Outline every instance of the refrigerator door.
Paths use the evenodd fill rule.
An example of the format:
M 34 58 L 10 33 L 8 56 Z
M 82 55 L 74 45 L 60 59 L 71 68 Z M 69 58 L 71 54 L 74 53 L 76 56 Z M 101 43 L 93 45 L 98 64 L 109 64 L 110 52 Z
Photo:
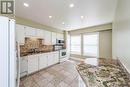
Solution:
M 15 38 L 15 21 L 12 19 L 10 19 L 9 22 L 9 53 L 10 51 L 9 56 L 10 54 L 9 59 L 9 63 L 10 61 L 9 65 L 10 63 L 9 68 L 10 72 L 9 70 L 10 76 L 9 74 L 10 78 L 9 76 L 10 81 L 9 79 L 10 83 L 9 81 L 10 85 L 9 87 L 15 87 L 16 85 L 16 74 L 17 76 L 16 69 L 16 51 Z
M 9 42 L 9 37 L 8 39 L 9 35 L 8 28 L 9 19 L 5 17 L 0 17 L 0 33 L 1 31 L 0 38 L 0 59 L 1 57 L 0 64 L 0 70 L 1 68 L 0 77 L 0 87 L 9 87 L 9 86 L 8 82 L 9 84 L 8 80 L 9 82 L 8 78 L 9 80 L 9 74 L 8 76 L 9 69 L 8 71 L 9 67 L 9 58 L 8 60 L 9 54 L 8 56 L 9 52 L 8 44 Z
M 1 31 L 0 36 L 0 59 L 1 57 L 0 64 L 0 70 L 1 68 L 0 75 L 0 87 L 9 87 L 9 79 L 8 81 L 9 77 L 8 73 L 9 71 L 9 44 L 8 46 L 9 40 L 9 31 L 8 27 L 9 19 L 5 17 L 0 17 L 0 33 Z
M 15 29 L 14 26 L 15 22 L 6 17 L 0 16 L 0 60 L 1 58 L 0 63 L 0 70 L 1 68 L 0 75 L 0 87 L 15 87 L 15 57 L 16 59 L 15 54 L 15 38 L 14 40 L 15 36 L 15 31 L 14 33 Z

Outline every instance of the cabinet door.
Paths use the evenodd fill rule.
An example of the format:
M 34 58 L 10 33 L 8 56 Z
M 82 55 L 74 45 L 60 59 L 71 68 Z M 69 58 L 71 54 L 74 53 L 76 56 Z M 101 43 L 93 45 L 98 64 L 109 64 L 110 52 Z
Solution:
M 52 32 L 52 45 L 55 45 L 56 43 L 56 33 Z
M 60 39 L 64 39 L 64 34 L 59 34 L 60 38 Z
M 27 37 L 32 36 L 36 36 L 36 29 L 31 27 L 26 26 L 25 29 L 26 32 L 25 33 Z
M 23 25 L 20 25 L 16 24 L 16 41 L 21 44 L 24 44 L 25 42 L 25 30 Z
M 57 39 L 59 40 L 63 40 L 64 39 L 64 35 L 59 33 L 57 33 Z
M 39 55 L 39 69 L 42 69 L 47 67 L 47 54 L 43 54 Z
M 28 72 L 29 74 L 34 72 L 38 71 L 38 56 L 36 55 L 30 55 L 32 56 L 28 56 Z
M 36 36 L 40 38 L 43 38 L 43 30 L 39 29 L 36 29 Z
M 51 32 L 49 31 L 45 31 L 44 29 L 44 44 L 47 45 L 51 45 Z
M 20 60 L 20 77 L 22 77 L 26 75 L 27 75 L 28 69 L 28 62 L 27 57 L 21 57 Z
M 54 63 L 55 64 L 59 62 L 59 52 L 55 52 L 57 53 L 54 53 L 54 61 L 53 59 Z
M 48 66 L 50 66 L 54 64 L 54 57 L 53 53 L 48 53 Z

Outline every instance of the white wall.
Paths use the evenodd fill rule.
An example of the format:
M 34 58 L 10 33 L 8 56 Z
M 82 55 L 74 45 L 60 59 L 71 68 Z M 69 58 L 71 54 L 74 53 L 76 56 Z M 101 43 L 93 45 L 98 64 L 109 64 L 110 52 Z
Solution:
M 130 0 L 118 0 L 117 8 L 115 18 L 113 25 L 113 58 L 119 58 L 121 61 L 130 72 Z
M 78 29 L 69 31 L 69 34 L 74 35 L 85 33 L 97 32 L 107 30 L 111 30 L 112 28 L 112 23 L 107 23 L 109 24 L 105 24 L 94 26 L 81 29 Z
M 99 57 L 102 58 L 112 58 L 112 30 L 107 30 L 109 31 L 103 31 L 99 32 Z

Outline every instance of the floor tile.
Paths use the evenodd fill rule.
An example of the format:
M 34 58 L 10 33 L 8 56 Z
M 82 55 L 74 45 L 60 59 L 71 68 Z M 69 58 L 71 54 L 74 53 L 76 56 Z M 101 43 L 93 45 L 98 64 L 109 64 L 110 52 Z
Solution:
M 56 87 L 51 83 L 50 83 L 45 87 Z
M 44 79 L 37 82 L 37 84 L 41 87 L 46 87 L 46 84 L 47 86 L 50 82 L 46 79 Z
M 33 87 L 34 85 L 35 83 L 36 85 L 35 81 L 31 80 L 27 80 L 29 81 L 24 82 L 24 87 Z
M 63 63 L 57 64 L 55 65 L 39 71 L 39 72 L 33 74 L 25 77 L 20 80 L 20 87 L 85 87 L 84 84 L 84 83 L 78 73 L 75 66 L 75 62 L 71 60 L 72 61 L 61 62 Z
M 55 87 L 69 87 L 69 85 L 63 82 L 61 82 Z
M 37 73 L 38 74 L 34 74 L 31 76 L 34 80 L 35 81 L 37 82 L 41 80 L 45 79 L 41 74 Z
M 41 75 L 47 72 L 44 68 L 43 70 L 39 71 L 39 72 Z
M 56 86 L 63 80 L 57 79 L 59 78 L 55 78 L 51 81 L 50 82 L 55 86 Z
M 64 70 L 62 70 L 59 72 L 64 74 L 63 75 L 67 76 L 72 75 L 70 73 Z
M 68 77 L 63 80 L 63 81 L 69 85 L 70 83 L 71 85 L 71 82 L 75 79 Z
M 47 72 L 42 75 L 44 77 L 49 81 L 53 80 L 54 76 L 54 75 L 51 74 Z

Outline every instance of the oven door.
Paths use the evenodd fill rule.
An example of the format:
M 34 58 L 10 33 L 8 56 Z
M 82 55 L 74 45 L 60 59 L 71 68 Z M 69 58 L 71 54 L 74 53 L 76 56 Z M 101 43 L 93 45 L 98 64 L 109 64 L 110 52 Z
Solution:
M 67 53 L 66 55 L 66 50 L 60 50 L 60 58 L 62 58 L 66 57 Z

